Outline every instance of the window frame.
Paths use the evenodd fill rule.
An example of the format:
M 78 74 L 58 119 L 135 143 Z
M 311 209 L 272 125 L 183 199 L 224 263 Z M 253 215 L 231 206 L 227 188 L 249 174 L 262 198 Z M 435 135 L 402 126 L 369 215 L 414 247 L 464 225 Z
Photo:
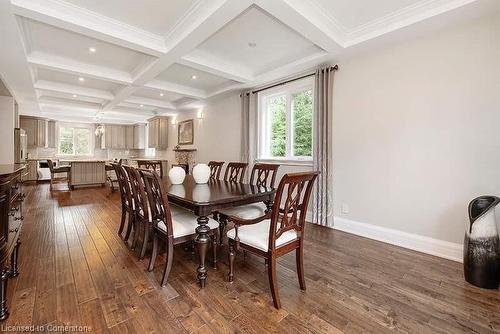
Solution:
M 314 148 L 314 99 L 312 107 L 313 114 L 312 125 L 312 131 L 311 156 L 293 156 L 294 140 L 293 108 L 292 95 L 305 91 L 311 90 L 313 97 L 314 97 L 314 79 L 312 77 L 299 80 L 295 82 L 280 86 L 258 93 L 257 100 L 257 122 L 258 126 L 257 137 L 257 161 L 262 162 L 274 162 L 279 161 L 280 163 L 294 165 L 312 165 Z M 270 131 L 271 123 L 269 119 L 268 107 L 268 100 L 281 95 L 285 95 L 286 99 L 286 136 L 285 157 L 274 157 L 270 155 Z
M 90 126 L 86 126 L 82 124 L 66 124 L 62 123 L 64 124 L 59 124 L 57 134 L 57 156 L 66 157 L 86 157 L 93 156 L 94 152 L 94 136 L 93 136 L 95 129 Z M 82 153 L 77 154 L 75 151 L 75 129 L 84 129 L 89 131 L 89 154 L 80 154 Z M 72 144 L 73 142 L 73 153 L 71 154 L 61 153 L 60 149 L 61 137 L 61 128 L 69 128 L 73 129 Z

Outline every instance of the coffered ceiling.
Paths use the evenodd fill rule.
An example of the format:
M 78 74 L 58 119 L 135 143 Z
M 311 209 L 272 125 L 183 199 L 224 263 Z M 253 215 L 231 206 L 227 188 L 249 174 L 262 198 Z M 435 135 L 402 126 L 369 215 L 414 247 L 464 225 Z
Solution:
M 199 0 L 105 0 L 5 0 L 0 3 L 0 44 L 9 48 L 0 55 L 0 74 L 20 104 L 30 106 L 23 111 L 65 120 L 116 122 L 132 122 L 143 121 L 156 114 L 176 114 L 186 109 L 202 106 L 207 99 L 225 92 L 264 84 L 311 69 L 320 64 L 335 61 L 343 51 L 364 42 L 465 6 L 475 6 L 480 3 L 482 10 L 497 9 L 499 1 L 483 0 Z

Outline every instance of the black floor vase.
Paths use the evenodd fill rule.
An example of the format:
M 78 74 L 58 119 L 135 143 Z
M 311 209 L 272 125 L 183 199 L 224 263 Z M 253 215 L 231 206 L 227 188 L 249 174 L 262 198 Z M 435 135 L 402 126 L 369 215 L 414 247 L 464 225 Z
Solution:
M 466 281 L 478 287 L 489 289 L 498 289 L 500 282 L 500 241 L 495 216 L 495 207 L 500 202 L 500 198 L 493 196 L 481 196 L 471 201 L 468 208 L 470 225 L 465 235 L 464 246 L 464 273 Z

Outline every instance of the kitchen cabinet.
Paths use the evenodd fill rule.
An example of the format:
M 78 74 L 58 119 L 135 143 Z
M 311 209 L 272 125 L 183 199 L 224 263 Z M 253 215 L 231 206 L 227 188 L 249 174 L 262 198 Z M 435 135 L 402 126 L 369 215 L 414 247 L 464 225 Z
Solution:
M 146 148 L 145 143 L 146 136 L 145 135 L 146 130 L 145 129 L 145 125 L 143 124 L 137 124 L 133 126 L 133 148 L 136 149 L 144 149 Z
M 47 147 L 56 148 L 55 121 L 34 117 L 24 116 L 20 116 L 20 128 L 24 129 L 26 133 L 27 139 L 27 145 L 29 148 L 40 147 Z
M 56 130 L 56 122 L 51 120 L 49 120 L 47 124 L 47 135 L 48 137 L 47 142 L 47 146 L 50 148 L 55 148 L 57 147 Z
M 134 126 L 132 125 L 130 125 L 125 127 L 125 145 L 127 149 L 134 149 Z
M 30 148 L 36 147 L 37 146 L 38 130 L 38 123 L 36 118 L 26 117 L 20 117 L 20 128 L 24 129 L 26 133 L 27 142 L 27 146 Z
M 168 145 L 168 135 L 169 117 L 155 117 L 148 120 L 148 146 L 151 148 L 162 149 L 166 149 Z

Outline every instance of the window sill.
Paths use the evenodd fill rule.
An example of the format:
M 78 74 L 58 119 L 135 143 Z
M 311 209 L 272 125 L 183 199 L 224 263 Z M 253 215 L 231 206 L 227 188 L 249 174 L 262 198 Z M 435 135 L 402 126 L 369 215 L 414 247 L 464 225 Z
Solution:
M 278 163 L 282 165 L 299 166 L 307 166 L 312 167 L 313 165 L 313 160 L 306 160 L 292 159 L 272 158 L 260 158 L 255 160 L 257 161 L 255 162 L 264 163 Z

